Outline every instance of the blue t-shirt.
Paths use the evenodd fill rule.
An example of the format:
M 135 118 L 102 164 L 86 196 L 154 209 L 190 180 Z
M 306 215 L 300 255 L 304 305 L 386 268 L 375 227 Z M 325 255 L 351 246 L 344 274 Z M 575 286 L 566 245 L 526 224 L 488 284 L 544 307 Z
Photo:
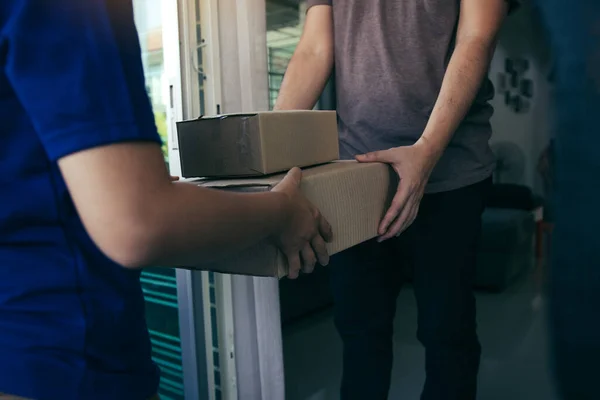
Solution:
M 61 157 L 86 149 L 126 141 L 149 141 L 160 143 L 145 86 L 139 46 L 130 0 L 0 0 L 0 392 L 41 400 L 134 399 L 146 400 L 156 393 L 159 380 L 158 370 L 151 360 L 151 347 L 144 314 L 144 305 L 138 271 L 126 270 L 103 255 L 88 236 L 77 213 L 57 165 Z

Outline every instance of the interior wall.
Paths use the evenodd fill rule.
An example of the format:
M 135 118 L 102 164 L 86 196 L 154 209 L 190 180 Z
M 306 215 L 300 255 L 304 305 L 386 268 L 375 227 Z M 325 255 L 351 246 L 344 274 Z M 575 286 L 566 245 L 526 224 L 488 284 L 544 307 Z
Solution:
M 525 170 L 523 176 L 511 183 L 524 184 L 533 188 L 536 193 L 542 194 L 542 186 L 536 170 L 539 157 L 551 137 L 551 120 L 552 116 L 551 105 L 552 86 L 548 79 L 552 66 L 549 48 L 542 23 L 535 9 L 529 2 L 525 2 L 514 14 L 508 18 L 500 34 L 497 49 L 490 68 L 490 77 L 495 86 L 498 86 L 498 74 L 504 72 L 506 58 L 523 58 L 529 60 L 530 66 L 524 77 L 533 80 L 533 96 L 530 102 L 530 108 L 527 112 L 517 113 L 505 104 L 505 97 L 497 89 L 497 94 L 492 102 L 496 111 L 491 121 L 494 131 L 492 139 L 492 144 L 504 141 L 515 143 L 524 153 L 526 160 Z

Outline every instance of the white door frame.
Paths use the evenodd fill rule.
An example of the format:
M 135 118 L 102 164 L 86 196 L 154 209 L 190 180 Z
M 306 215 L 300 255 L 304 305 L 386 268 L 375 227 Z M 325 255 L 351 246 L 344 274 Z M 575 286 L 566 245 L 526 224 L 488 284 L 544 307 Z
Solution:
M 190 5 L 188 0 L 161 0 L 161 10 L 163 22 L 163 51 L 165 80 L 163 90 L 164 98 L 168 99 L 167 116 L 169 164 L 171 175 L 180 176 L 181 172 L 176 124 L 190 114 L 189 102 L 191 97 L 186 89 L 189 81 L 185 60 L 188 56 L 187 45 L 190 30 L 195 32 L 195 25 L 190 25 L 186 18 Z M 194 273 L 185 270 L 177 269 L 176 276 L 179 322 L 184 390 L 184 399 L 189 400 L 203 399 L 207 398 L 210 385 L 208 381 L 207 364 L 207 353 L 205 349 L 206 338 L 204 327 L 203 308 L 203 293 L 202 282 L 194 278 Z
M 215 399 L 217 389 L 224 400 L 283 400 L 285 396 L 278 281 L 274 279 L 224 275 L 177 270 L 177 279 L 185 391 L 186 400 Z M 196 27 L 196 5 L 200 5 L 205 101 L 204 115 L 245 111 L 267 110 L 269 105 L 266 36 L 266 0 L 178 0 L 178 30 L 179 54 L 172 59 L 178 60 L 180 73 L 179 87 L 176 79 L 170 92 L 180 99 L 179 112 L 173 114 L 178 120 L 197 118 L 200 114 Z M 170 134 L 170 152 L 179 152 L 174 124 Z M 172 166 L 172 172 L 181 171 L 178 166 Z
M 230 276 L 196 271 L 177 270 L 182 348 L 184 355 L 184 378 L 186 390 L 186 399 L 194 400 L 206 398 L 212 400 L 217 399 L 217 391 L 221 399 L 234 400 L 238 398 L 235 356 L 233 311 Z M 198 118 L 202 114 L 213 115 L 221 112 L 221 80 L 218 5 L 218 0 L 177 0 L 179 9 L 179 20 L 180 66 L 182 110 L 178 120 Z M 200 82 L 204 88 L 204 110 L 201 110 L 199 95 Z M 173 130 L 173 151 L 177 150 L 176 132 Z M 197 34 L 197 23 L 200 23 L 202 37 L 198 41 Z M 198 64 L 198 48 L 202 49 L 202 65 Z M 199 6 L 201 20 L 197 22 L 197 10 Z
M 244 400 L 283 400 L 285 396 L 284 374 L 278 280 L 271 278 L 255 278 L 240 276 L 231 276 L 231 285 L 234 325 L 235 351 L 235 361 L 237 373 L 237 389 Z M 219 0 L 219 27 L 222 86 L 221 91 L 223 111 L 228 113 L 268 110 L 269 106 L 268 76 L 266 34 L 266 0 Z

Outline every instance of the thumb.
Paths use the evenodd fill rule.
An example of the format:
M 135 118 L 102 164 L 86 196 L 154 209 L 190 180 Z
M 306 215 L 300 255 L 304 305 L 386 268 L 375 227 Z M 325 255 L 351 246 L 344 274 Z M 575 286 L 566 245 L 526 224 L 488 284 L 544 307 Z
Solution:
M 383 150 L 385 151 L 378 151 L 356 156 L 356 160 L 359 162 L 364 163 L 372 163 L 376 162 L 385 163 L 389 163 L 390 161 L 387 150 Z
M 291 169 L 282 181 L 282 183 L 290 184 L 297 187 L 299 186 L 302 179 L 302 172 L 299 168 L 295 167 L 296 168 Z

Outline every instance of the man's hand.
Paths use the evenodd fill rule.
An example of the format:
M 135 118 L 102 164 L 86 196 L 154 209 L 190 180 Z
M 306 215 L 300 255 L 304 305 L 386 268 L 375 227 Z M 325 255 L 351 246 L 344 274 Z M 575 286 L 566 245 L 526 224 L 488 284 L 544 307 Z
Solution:
M 285 228 L 274 238 L 277 245 L 287 258 L 289 267 L 288 276 L 291 280 L 297 278 L 301 269 L 306 273 L 312 272 L 317 261 L 322 265 L 326 265 L 330 262 L 325 243 L 331 241 L 333 236 L 330 225 L 321 214 L 319 210 L 306 199 L 300 192 L 300 184 L 302 177 L 302 173 L 299 168 L 294 168 L 272 191 L 285 194 L 288 198 L 289 216 L 285 224 Z
M 437 156 L 427 147 L 426 143 L 420 141 L 411 146 L 399 147 L 355 157 L 360 162 L 378 162 L 390 164 L 399 176 L 399 185 L 390 207 L 382 221 L 379 228 L 380 242 L 399 235 L 413 223 L 417 216 L 421 200 L 431 173 L 437 161 Z
M 400 184 L 391 206 L 383 220 L 379 230 L 381 242 L 399 234 L 411 225 L 417 215 L 424 190 L 432 170 L 471 106 L 488 71 L 489 64 L 494 52 L 496 36 L 509 8 L 505 0 L 496 0 L 485 2 L 474 0 L 461 0 L 460 15 L 456 38 L 456 45 L 448 65 L 439 95 L 427 124 L 419 141 L 414 146 L 402 147 L 356 157 L 361 162 L 382 162 L 391 164 L 400 177 Z

